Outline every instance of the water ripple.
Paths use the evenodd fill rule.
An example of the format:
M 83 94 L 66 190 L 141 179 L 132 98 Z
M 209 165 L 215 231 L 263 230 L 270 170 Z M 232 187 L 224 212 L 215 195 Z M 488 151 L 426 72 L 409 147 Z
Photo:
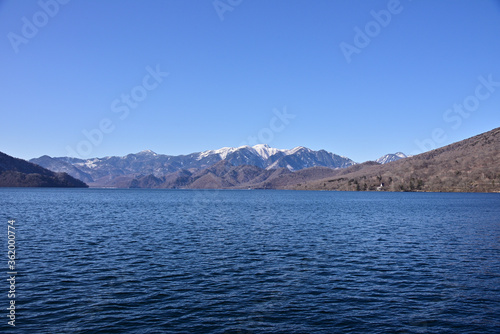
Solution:
M 499 333 L 500 326 L 500 196 L 496 194 L 344 193 L 279 191 L 208 191 L 57 189 L 0 189 L 0 216 L 17 218 L 18 276 L 16 303 L 18 307 L 17 331 L 33 333 L 402 333 Z M 9 332 L 5 322 L 0 329 Z

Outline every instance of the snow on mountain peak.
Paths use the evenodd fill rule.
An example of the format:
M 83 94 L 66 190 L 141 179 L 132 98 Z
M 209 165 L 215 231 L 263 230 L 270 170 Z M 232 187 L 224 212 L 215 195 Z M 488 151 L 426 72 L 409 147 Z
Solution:
M 226 147 L 224 147 L 220 149 L 214 151 L 214 153 L 219 155 L 220 156 L 222 160 L 226 159 L 227 155 L 234 152 L 238 150 L 238 148 Z
M 141 151 L 136 154 L 151 154 L 156 156 L 158 154 L 153 151 L 148 149 L 145 150 Z
M 376 160 L 376 162 L 383 164 L 384 164 L 401 159 L 406 158 L 408 157 L 403 153 L 401 152 L 398 152 L 394 154 L 387 154 L 383 156 Z
M 279 152 L 284 152 L 287 150 L 283 150 L 270 147 L 268 144 L 257 144 L 252 147 L 252 148 L 258 155 L 264 159 L 268 159 L 271 156 Z
M 274 155 L 281 152 L 287 155 L 293 154 L 300 149 L 304 149 L 309 150 L 301 146 L 291 150 L 283 149 L 279 149 L 271 147 L 267 144 L 256 144 L 258 145 L 250 146 L 246 145 L 235 148 L 233 147 L 224 147 L 217 150 L 208 150 L 200 153 L 196 160 L 201 160 L 201 159 L 214 154 L 218 154 L 223 161 L 229 154 L 243 149 L 246 149 L 251 151 L 265 160 Z
M 287 150 L 286 154 L 289 155 L 294 154 L 299 151 L 302 150 L 311 151 L 311 150 L 305 147 L 301 146 L 298 146 L 290 150 Z
M 253 148 L 257 149 L 258 148 L 269 148 L 271 147 L 267 144 L 256 144 L 258 145 L 254 145 Z
M 316 152 L 308 148 L 302 146 L 298 146 L 292 149 L 279 149 L 271 147 L 267 144 L 256 144 L 258 145 L 250 146 L 246 145 L 235 148 L 236 147 L 225 147 L 215 150 L 209 150 L 202 152 L 198 153 L 196 160 L 200 160 L 209 156 L 214 155 L 219 155 L 221 160 L 226 160 L 229 154 L 242 150 L 249 150 L 251 153 L 256 155 L 265 161 L 271 157 L 279 153 L 286 155 L 293 155 L 299 152 L 309 153 Z M 349 159 L 345 157 L 341 158 Z
M 226 159 L 227 155 L 239 149 L 240 148 L 224 147 L 217 150 L 209 150 L 202 152 L 200 152 L 198 157 L 197 160 L 201 160 L 201 159 L 210 155 L 217 154 L 219 155 L 222 160 Z

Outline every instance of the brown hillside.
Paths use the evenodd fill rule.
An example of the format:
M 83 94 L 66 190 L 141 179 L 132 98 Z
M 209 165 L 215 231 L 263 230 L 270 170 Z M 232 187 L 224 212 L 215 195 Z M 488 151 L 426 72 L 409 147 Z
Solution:
M 397 191 L 424 191 L 447 192 L 500 192 L 500 127 L 485 133 L 423 154 L 382 165 L 366 164 L 360 168 L 355 166 L 340 171 L 334 176 L 301 184 L 287 185 L 287 189 L 348 190 L 372 190 Z
M 56 173 L 35 164 L 26 161 L 22 159 L 15 158 L 4 153 L 0 152 L 0 187 L 88 187 L 85 183 L 72 177 L 65 173 Z

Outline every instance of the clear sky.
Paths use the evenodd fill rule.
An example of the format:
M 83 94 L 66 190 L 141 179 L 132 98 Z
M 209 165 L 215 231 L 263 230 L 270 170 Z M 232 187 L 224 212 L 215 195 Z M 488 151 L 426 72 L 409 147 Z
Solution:
M 361 162 L 399 151 L 409 154 L 448 144 L 500 126 L 500 1 L 494 0 L 344 0 L 148 0 L 136 1 L 60 0 L 22 1 L 0 1 L 0 152 L 27 159 L 43 155 L 93 157 L 133 153 L 146 149 L 165 154 L 177 155 L 230 146 L 263 143 L 284 149 L 300 146 L 331 151 Z

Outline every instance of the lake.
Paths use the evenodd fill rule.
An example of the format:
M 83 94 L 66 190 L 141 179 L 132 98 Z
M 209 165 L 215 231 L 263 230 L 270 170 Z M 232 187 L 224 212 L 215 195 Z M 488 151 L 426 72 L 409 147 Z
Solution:
M 122 189 L 24 189 L 0 188 L 0 213 L 4 259 L 0 307 L 3 313 L 0 328 L 2 332 L 32 333 L 500 333 L 500 194 L 348 192 L 312 192 L 264 190 L 218 191 Z M 15 331 L 8 323 L 7 229 L 9 219 L 15 219 L 16 264 Z

